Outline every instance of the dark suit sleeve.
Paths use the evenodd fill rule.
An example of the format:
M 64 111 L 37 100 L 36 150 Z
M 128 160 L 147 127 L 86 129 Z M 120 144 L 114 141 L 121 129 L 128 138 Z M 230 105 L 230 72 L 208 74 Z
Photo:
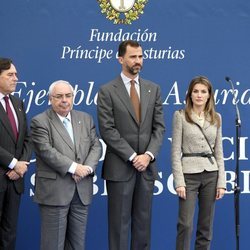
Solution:
M 30 135 L 29 133 L 27 120 L 26 115 L 24 110 L 25 110 L 23 103 L 22 101 L 22 109 L 24 112 L 24 116 L 23 114 L 24 120 L 24 125 L 25 123 L 24 130 L 24 138 L 23 142 L 21 146 L 22 148 L 22 152 L 21 157 L 17 160 L 25 161 L 29 161 L 31 157 L 33 148 L 32 149 L 32 144 Z
M 93 119 L 90 115 L 88 121 L 89 124 L 90 136 L 90 147 L 88 155 L 83 164 L 86 165 L 90 166 L 95 171 L 97 165 L 99 161 L 99 159 L 101 155 L 101 146 L 99 140 L 96 133 L 96 129 L 94 124 Z M 87 121 L 85 121 L 85 126 L 87 125 Z
M 31 157 L 32 151 L 30 136 L 29 136 L 27 123 L 25 111 L 23 103 L 19 99 L 12 97 L 12 101 L 13 105 L 17 106 L 17 111 L 22 113 L 18 115 L 20 116 L 19 124 L 19 137 L 17 142 L 14 142 L 5 128 L 1 123 L 0 126 L 0 133 L 1 137 L 0 148 L 0 163 L 1 167 L 8 169 L 8 167 L 12 160 L 15 158 L 20 161 L 20 160 L 25 161 L 29 161 Z
M 151 138 L 146 151 L 149 151 L 156 157 L 160 149 L 162 143 L 163 137 L 165 130 L 164 118 L 163 113 L 163 108 L 162 104 L 160 87 L 158 86 L 157 86 L 155 102 L 153 115 L 152 128 Z
M 2 147 L 0 147 L 0 163 L 1 167 L 6 168 L 7 170 L 8 166 L 14 157 L 13 154 L 12 154 Z

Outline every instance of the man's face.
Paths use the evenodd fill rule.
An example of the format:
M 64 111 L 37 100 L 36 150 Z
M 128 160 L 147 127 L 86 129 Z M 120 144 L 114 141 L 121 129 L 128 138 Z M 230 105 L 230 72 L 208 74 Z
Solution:
M 0 75 L 0 92 L 5 95 L 9 94 L 15 91 L 18 78 L 17 77 L 17 72 L 15 67 L 12 63 L 10 69 L 2 71 L 2 73 Z
M 140 47 L 132 47 L 128 45 L 126 49 L 126 52 L 124 56 L 123 57 L 119 57 L 119 61 L 122 65 L 122 70 L 124 74 L 131 78 L 132 78 L 138 74 L 142 68 L 143 63 L 143 59 L 142 48 Z
M 55 86 L 50 96 L 50 100 L 53 110 L 57 113 L 62 116 L 67 116 L 67 114 L 71 111 L 73 104 L 73 94 L 71 89 L 70 86 L 64 83 L 60 83 L 56 85 Z

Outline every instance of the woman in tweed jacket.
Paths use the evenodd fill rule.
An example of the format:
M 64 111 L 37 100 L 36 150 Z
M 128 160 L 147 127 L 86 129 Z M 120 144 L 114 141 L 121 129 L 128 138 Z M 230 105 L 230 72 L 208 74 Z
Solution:
M 222 198 L 225 192 L 226 187 L 223 156 L 222 139 L 221 116 L 215 112 L 214 93 L 210 82 L 205 76 L 197 76 L 190 83 L 186 98 L 186 106 L 184 110 L 175 111 L 173 119 L 172 150 L 172 168 L 176 192 L 179 197 L 179 212 L 177 228 L 176 250 L 189 250 L 192 234 L 193 220 L 197 196 L 199 208 L 196 237 L 195 245 L 195 249 L 209 250 L 211 243 L 215 201 Z

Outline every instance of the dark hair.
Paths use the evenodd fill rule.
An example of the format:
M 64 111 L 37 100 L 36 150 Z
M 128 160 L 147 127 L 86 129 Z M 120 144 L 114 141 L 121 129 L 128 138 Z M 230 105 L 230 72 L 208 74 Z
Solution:
M 8 58 L 0 58 L 0 74 L 5 70 L 6 70 L 10 69 L 12 62 L 12 60 Z
M 118 49 L 118 55 L 119 57 L 123 57 L 125 55 L 127 46 L 130 46 L 135 48 L 140 47 L 141 47 L 139 43 L 136 41 L 130 40 L 126 40 L 122 42 L 121 42 Z
M 206 86 L 208 90 L 209 94 L 209 98 L 206 104 L 204 112 L 205 112 L 205 116 L 209 114 L 211 119 L 210 122 L 212 124 L 216 124 L 219 128 L 220 126 L 220 119 L 219 115 L 215 112 L 215 108 L 214 93 L 212 85 L 208 78 L 204 76 L 197 76 L 191 80 L 186 96 L 186 100 L 185 115 L 187 121 L 193 123 L 193 122 L 191 118 L 191 112 L 193 105 L 192 99 L 191 96 L 193 90 L 196 84 L 201 84 Z

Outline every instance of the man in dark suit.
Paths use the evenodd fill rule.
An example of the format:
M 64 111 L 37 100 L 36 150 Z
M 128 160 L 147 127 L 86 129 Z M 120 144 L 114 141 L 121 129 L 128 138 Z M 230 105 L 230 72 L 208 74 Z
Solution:
M 88 114 L 80 111 L 72 110 L 73 102 L 73 88 L 68 82 L 60 80 L 51 84 L 49 91 L 49 98 L 52 108 L 47 110 L 33 118 L 31 124 L 31 135 L 36 155 L 36 177 L 34 201 L 39 204 L 41 219 L 41 250 L 66 250 L 70 249 L 79 250 L 83 250 L 85 243 L 85 235 L 89 203 L 91 203 L 93 192 L 93 176 L 101 154 L 101 147 L 96 132 L 92 117 Z
M 23 103 L 21 100 L 11 95 L 11 93 L 15 91 L 18 78 L 17 77 L 17 71 L 11 60 L 6 58 L 0 58 L 0 138 L 1 136 L 0 143 L 0 249 L 7 250 L 15 250 L 16 230 L 18 218 L 18 213 L 21 195 L 24 190 L 24 180 L 23 178 L 28 166 L 31 155 L 31 147 L 28 134 L 25 110 Z
M 158 176 L 158 172 L 156 166 L 155 158 L 160 148 L 165 130 L 160 92 L 160 87 L 152 82 L 140 78 L 138 74 L 142 68 L 143 58 L 142 48 L 137 42 L 129 40 L 121 43 L 118 52 L 118 59 L 122 67 L 121 75 L 107 84 L 102 86 L 98 94 L 98 117 L 100 133 L 104 141 L 107 145 L 106 153 L 102 171 L 103 178 L 106 180 L 108 196 L 109 247 L 110 250 L 125 250 L 129 249 L 128 239 L 131 238 L 130 249 L 137 250 L 146 250 L 150 249 L 150 240 L 151 212 L 154 181 Z

